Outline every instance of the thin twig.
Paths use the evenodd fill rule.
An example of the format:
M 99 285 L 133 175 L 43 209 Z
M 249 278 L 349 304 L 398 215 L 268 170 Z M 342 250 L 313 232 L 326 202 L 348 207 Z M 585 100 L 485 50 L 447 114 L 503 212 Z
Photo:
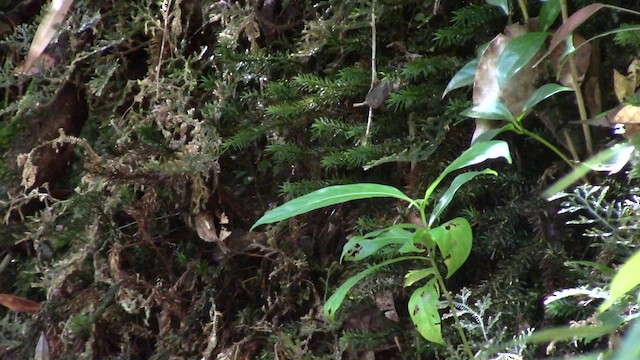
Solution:
M 371 79 L 370 92 L 372 91 L 377 81 L 376 56 L 377 48 L 377 44 L 376 37 L 377 39 L 376 28 L 376 18 L 375 14 L 376 4 L 376 0 L 372 0 L 371 17 L 371 27 L 372 31 L 371 36 L 371 48 L 372 52 L 371 57 Z M 368 113 L 367 124 L 363 145 L 367 144 L 370 134 L 373 117 L 373 109 L 369 104 L 369 109 Z
M 523 17 L 526 23 L 528 21 L 529 17 L 527 6 L 527 4 L 525 0 L 518 0 L 520 9 L 523 15 Z
M 370 91 L 373 89 L 377 80 L 376 58 L 377 46 L 376 21 L 375 12 L 376 5 L 376 1 L 372 0 L 371 19 L 372 36 L 371 45 L 372 52 L 371 59 L 371 82 Z
M 588 116 L 579 80 L 576 62 L 573 54 L 570 54 L 568 58 L 573 85 L 576 98 L 578 105 L 581 121 L 582 119 L 582 128 L 586 145 L 587 153 L 591 156 L 593 153 L 592 138 L 589 125 L 584 121 L 588 119 Z M 566 0 L 561 0 L 561 11 L 564 24 L 569 19 Z
M 159 81 L 160 83 L 160 77 L 162 61 L 163 56 L 165 47 L 165 43 L 168 41 L 167 36 L 167 32 L 169 31 L 168 27 L 169 17 L 169 12 L 172 5 L 172 0 L 163 1 L 163 5 L 167 7 L 163 10 L 164 24 L 162 34 L 162 41 L 160 49 L 160 53 L 158 59 L 158 63 L 156 66 L 156 98 L 159 98 L 160 86 Z

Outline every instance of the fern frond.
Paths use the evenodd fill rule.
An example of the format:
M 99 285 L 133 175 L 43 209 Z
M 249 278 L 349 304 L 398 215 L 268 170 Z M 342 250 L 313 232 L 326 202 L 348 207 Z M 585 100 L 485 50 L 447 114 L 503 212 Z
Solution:
M 320 117 L 315 120 L 311 127 L 312 138 L 317 140 L 322 139 L 330 139 L 338 137 L 344 140 L 348 140 L 354 138 L 364 135 L 365 129 L 365 124 L 356 124 L 348 123 L 341 119 L 336 119 L 325 117 Z
M 462 63 L 459 59 L 448 56 L 435 56 L 431 57 L 423 57 L 410 62 L 405 65 L 401 72 L 402 76 L 409 80 L 416 81 L 416 80 L 427 79 L 434 77 L 441 78 L 447 78 L 459 68 L 461 67 Z
M 276 143 L 268 145 L 265 149 L 266 152 L 272 155 L 276 163 L 281 164 L 290 164 L 295 163 L 304 159 L 308 152 L 306 148 L 302 145 L 283 141 L 281 141 Z

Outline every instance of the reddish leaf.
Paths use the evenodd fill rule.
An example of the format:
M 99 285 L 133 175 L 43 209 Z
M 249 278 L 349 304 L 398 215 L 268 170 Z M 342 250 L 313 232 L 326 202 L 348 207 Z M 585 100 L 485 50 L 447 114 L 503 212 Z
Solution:
M 20 312 L 36 313 L 40 311 L 41 305 L 38 303 L 24 298 L 9 294 L 0 294 L 0 304 L 8 308 L 13 311 Z
M 564 42 L 571 33 L 585 21 L 599 10 L 607 6 L 607 5 L 600 3 L 594 3 L 579 10 L 567 19 L 560 28 L 556 31 L 551 40 L 550 45 L 545 57 L 551 53 L 557 46 Z

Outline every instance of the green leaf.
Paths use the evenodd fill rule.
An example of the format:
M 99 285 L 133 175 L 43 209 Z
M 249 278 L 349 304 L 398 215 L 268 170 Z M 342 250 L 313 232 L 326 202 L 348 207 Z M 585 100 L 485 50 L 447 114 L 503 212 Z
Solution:
M 422 245 L 426 248 L 430 249 L 434 249 L 435 245 L 435 243 L 432 238 L 427 229 L 423 228 L 419 228 L 421 229 L 417 229 L 412 240 L 413 245 L 414 244 L 418 244 Z
M 635 320 L 633 324 L 630 328 L 626 333 L 623 341 L 621 346 L 615 351 L 613 360 L 640 359 L 640 341 L 637 340 L 640 339 L 640 320 Z
M 570 341 L 576 339 L 581 339 L 589 337 L 594 338 L 600 337 L 608 334 L 616 330 L 618 327 L 612 324 L 606 325 L 577 327 L 573 326 L 557 327 L 534 332 L 534 333 L 527 337 L 525 341 L 529 344 L 536 343 L 545 343 L 555 341 Z
M 514 122 L 515 118 L 505 105 L 498 101 L 476 105 L 469 109 L 462 112 L 461 115 L 479 119 L 490 120 L 501 120 L 505 121 Z
M 473 144 L 470 148 L 465 151 L 448 166 L 444 170 L 425 192 L 425 196 L 423 201 L 427 201 L 435 189 L 444 178 L 449 173 L 463 168 L 469 166 L 481 163 L 487 160 L 501 157 L 505 158 L 510 164 L 512 161 L 508 145 L 505 141 L 499 140 L 491 140 L 493 141 L 479 142 Z
M 426 339 L 432 342 L 445 345 L 442 338 L 441 327 L 441 321 L 437 306 L 439 295 L 435 281 L 431 281 L 426 285 L 417 289 L 411 296 L 408 304 L 408 308 L 411 319 L 421 335 Z
M 497 175 L 497 172 L 491 169 L 487 169 L 480 171 L 473 171 L 460 174 L 453 180 L 450 186 L 444 194 L 440 198 L 438 202 L 432 212 L 429 219 L 429 226 L 431 226 L 453 199 L 454 195 L 461 186 L 470 181 L 474 178 L 479 175 L 486 174 Z
M 447 274 L 447 278 L 451 277 L 464 263 L 470 254 L 473 240 L 471 227 L 467 220 L 463 218 L 456 218 L 428 231 L 432 238 L 438 246 L 448 270 Z
M 354 261 L 359 261 L 366 258 L 386 246 L 395 244 L 400 245 L 410 242 L 414 235 L 413 233 L 401 228 L 393 228 L 379 234 L 372 238 L 368 238 L 367 236 L 357 236 L 353 237 L 344 245 L 341 257 L 341 260 Z
M 613 278 L 610 287 L 610 297 L 597 309 L 602 312 L 608 309 L 616 301 L 632 290 L 637 286 L 640 285 L 640 251 L 637 251 L 626 263 L 619 268 L 616 274 Z
M 411 270 L 405 275 L 405 281 L 403 286 L 406 287 L 410 286 L 423 279 L 429 276 L 434 275 L 435 275 L 435 269 L 433 268 L 425 268 L 427 269 Z
M 428 235 L 426 233 L 426 229 L 422 228 L 416 231 L 408 241 L 406 241 L 398 251 L 402 254 L 411 253 L 418 253 L 426 251 L 420 248 L 416 247 L 415 244 L 422 244 L 422 240 L 426 237 L 428 238 Z
M 502 53 L 498 62 L 497 71 L 498 83 L 503 89 L 510 79 L 528 63 L 532 60 L 544 44 L 548 34 L 544 32 L 531 32 L 519 36 L 509 43 Z
M 514 127 L 513 123 L 510 123 L 500 128 L 494 129 L 492 129 L 481 134 L 481 135 L 476 138 L 475 142 L 484 142 L 492 140 L 498 135 L 503 132 L 509 131 L 513 131 Z
M 346 296 L 350 289 L 367 276 L 377 271 L 381 268 L 388 265 L 398 262 L 410 260 L 429 260 L 425 258 L 417 256 L 408 256 L 406 257 L 401 257 L 388 260 L 364 270 L 346 280 L 330 297 L 326 302 L 324 306 L 324 314 L 327 319 L 333 321 L 337 312 L 337 311 L 342 304 Z
M 465 167 L 481 163 L 488 159 L 493 159 L 501 157 L 505 158 L 510 164 L 512 161 L 508 145 L 505 141 L 499 140 L 490 141 L 476 144 L 466 150 L 447 167 L 442 173 L 447 174 L 453 171 L 461 169 Z
M 475 77 L 476 70 L 479 62 L 479 58 L 475 58 L 462 67 L 452 78 L 445 89 L 442 98 L 443 98 L 450 92 L 456 89 L 473 84 Z
M 580 266 L 590 267 L 598 270 L 604 274 L 607 275 L 614 275 L 615 273 L 614 269 L 605 265 L 601 263 L 590 261 L 565 261 L 564 264 L 566 266 L 577 268 Z
M 487 3 L 491 5 L 499 7 L 505 15 L 509 16 L 510 13 L 509 8 L 509 1 L 507 0 L 486 0 Z
M 567 91 L 573 91 L 572 88 L 562 86 L 558 84 L 553 83 L 549 83 L 544 85 L 536 90 L 524 105 L 523 112 L 518 118 L 522 118 L 527 115 L 530 110 L 536 105 L 540 102 L 557 93 Z
M 581 178 L 592 170 L 605 169 L 611 174 L 621 170 L 624 165 L 629 160 L 628 156 L 635 147 L 632 143 L 621 143 L 613 146 L 600 152 L 578 166 L 543 192 L 542 196 L 549 200 L 553 200 L 553 196 L 562 191 Z M 611 166 L 606 166 L 608 164 Z
M 264 224 L 272 223 L 287 219 L 314 210 L 324 207 L 359 199 L 363 199 L 385 197 L 395 198 L 409 202 L 411 204 L 415 205 L 414 201 L 396 188 L 390 186 L 377 184 L 362 183 L 360 184 L 340 185 L 323 188 L 292 200 L 268 212 L 259 219 L 251 228 L 251 231 L 258 226 Z
M 541 31 L 546 31 L 554 23 L 561 11 L 560 0 L 548 0 L 543 3 L 538 18 L 538 25 Z

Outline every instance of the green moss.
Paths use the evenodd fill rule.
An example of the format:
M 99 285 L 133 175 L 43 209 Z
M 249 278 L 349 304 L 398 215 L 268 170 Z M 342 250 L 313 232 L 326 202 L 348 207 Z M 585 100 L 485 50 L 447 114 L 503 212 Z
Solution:
M 20 119 L 13 117 L 7 122 L 4 126 L 0 127 L 0 150 L 4 150 L 8 149 L 18 136 L 24 132 L 26 128 L 26 123 Z

